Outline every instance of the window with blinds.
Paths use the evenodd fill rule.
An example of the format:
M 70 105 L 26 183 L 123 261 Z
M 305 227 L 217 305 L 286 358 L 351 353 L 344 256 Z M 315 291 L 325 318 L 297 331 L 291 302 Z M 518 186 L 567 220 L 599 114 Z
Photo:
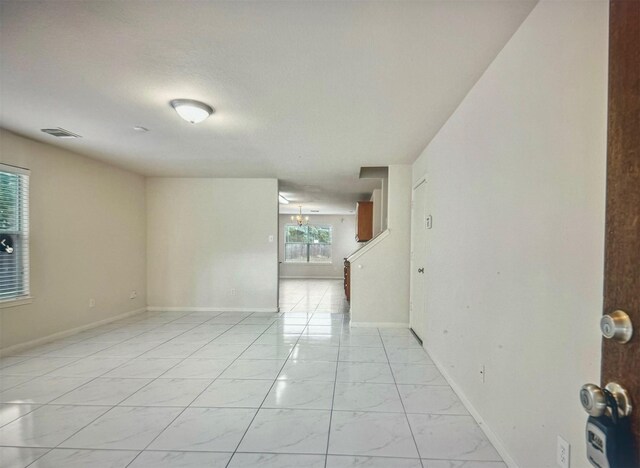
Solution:
M 0 164 L 0 303 L 7 301 L 23 299 L 29 297 L 30 293 L 29 288 L 29 171 L 27 170 L 6 165 Z

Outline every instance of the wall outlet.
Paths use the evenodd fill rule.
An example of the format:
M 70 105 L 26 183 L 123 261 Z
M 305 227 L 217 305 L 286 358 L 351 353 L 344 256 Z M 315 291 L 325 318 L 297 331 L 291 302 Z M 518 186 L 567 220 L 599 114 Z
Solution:
M 274 237 L 273 235 L 269 235 L 268 238 L 269 243 L 275 242 L 274 241 Z
M 95 304 L 95 299 L 91 298 L 89 300 L 89 308 L 91 308 L 95 307 L 96 303 Z
M 484 364 L 481 364 L 479 370 L 479 372 L 480 382 L 484 384 L 486 380 L 486 369 Z
M 137 291 L 133 290 L 134 291 L 131 291 L 130 295 L 130 299 L 136 299 L 137 297 Z
M 557 438 L 557 465 L 562 468 L 570 468 L 570 444 L 565 440 L 559 436 Z
M 231 288 L 230 293 L 232 296 L 236 296 L 237 294 L 237 290 L 235 288 Z

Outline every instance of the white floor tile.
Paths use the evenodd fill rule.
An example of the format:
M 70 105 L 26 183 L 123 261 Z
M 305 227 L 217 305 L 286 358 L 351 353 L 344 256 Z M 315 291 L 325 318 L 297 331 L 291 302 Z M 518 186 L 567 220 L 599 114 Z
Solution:
M 254 416 L 255 410 L 251 409 L 229 408 L 188 408 L 148 447 L 153 450 L 204 451 L 234 451 Z
M 117 407 L 112 409 L 63 443 L 60 447 L 102 449 L 144 449 L 182 410 L 178 408 Z
M 394 379 L 390 367 L 388 363 L 372 363 L 350 362 L 338 362 L 337 382 L 360 382 L 383 383 L 394 383 Z
M 152 379 L 132 379 L 110 378 L 97 378 L 56 399 L 51 403 L 56 404 L 81 405 L 116 405 L 149 383 Z
M 275 383 L 263 405 L 264 408 L 314 409 L 331 409 L 332 403 L 334 386 L 333 382 L 302 381 L 290 380 L 280 380 Z
M 242 452 L 289 453 L 324 454 L 326 450 L 330 415 L 330 411 L 307 410 L 272 409 L 261 409 L 252 423 L 238 450 Z
M 33 379 L 35 378 L 34 376 L 24 375 L 4 375 L 0 372 L 0 392 L 11 388 Z
M 422 458 L 465 460 L 501 461 L 501 458 L 471 416 L 433 415 L 409 414 L 408 417 Z
M 342 336 L 341 342 L 341 346 L 348 347 L 377 347 L 382 348 L 383 344 L 380 336 L 374 335 L 352 335 L 348 334 Z
M 50 372 L 56 369 L 67 365 L 78 360 L 78 357 L 34 357 L 32 358 L 4 368 L 1 371 L 3 375 L 26 375 L 39 376 Z
M 288 360 L 277 379 L 282 380 L 306 380 L 313 381 L 334 382 L 336 374 L 336 362 L 320 361 L 312 361 Z
M 202 358 L 188 358 L 173 367 L 161 376 L 163 378 L 186 378 L 213 379 L 219 376 L 233 361 L 231 360 L 226 360 Z
M 452 460 L 442 460 L 422 459 L 423 467 L 426 468 L 507 468 L 506 464 L 502 462 L 488 461 L 478 461 L 472 460 L 468 461 Z
M 325 455 L 303 455 L 281 454 L 260 454 L 236 453 L 227 468 L 253 468 L 257 467 L 264 468 L 325 468 Z
M 72 406 L 43 406 L 0 428 L 0 440 L 4 445 L 13 446 L 42 447 L 54 447 L 72 435 L 77 431 L 107 411 L 108 407 Z
M 106 373 L 103 377 L 134 378 L 157 378 L 183 360 L 180 358 L 145 358 L 141 357 L 133 359 Z
M 240 355 L 239 359 L 286 359 L 293 348 L 293 344 L 274 345 L 252 344 Z
M 244 344 L 236 345 L 212 342 L 197 350 L 190 358 L 206 358 L 224 360 L 231 360 L 235 359 L 243 353 L 248 348 L 249 344 Z
M 96 450 L 60 449 L 54 449 L 36 461 L 30 468 L 54 468 L 58 467 L 71 468 L 125 468 L 138 453 L 137 451 Z
M 5 425 L 11 422 L 40 407 L 40 405 L 26 404 L 0 404 L 0 427 Z M 2 442 L 0 439 L 0 445 Z
M 82 359 L 77 360 L 73 363 L 56 369 L 48 374 L 51 376 L 78 377 L 98 377 L 120 366 L 130 360 L 129 358 L 115 357 L 98 357 L 90 356 Z
M 392 384 L 352 382 L 337 382 L 335 389 L 334 410 L 393 412 L 404 413 L 404 409 L 401 402 L 396 385 Z
M 338 360 L 338 352 L 339 348 L 328 346 L 316 346 L 308 344 L 299 344 L 295 346 L 290 358 L 290 359 L 308 361 L 327 361 L 334 362 Z
M 0 359 L 0 443 L 16 447 L 0 447 L 1 468 L 32 467 L 158 468 L 243 467 L 323 467 L 327 467 L 416 468 L 422 465 L 431 468 L 506 468 L 450 387 L 408 329 L 349 328 L 348 302 L 344 301 L 341 280 L 282 280 L 280 313 L 198 312 L 146 312 Z M 423 458 L 420 462 L 416 440 Z
M 35 460 L 48 452 L 49 449 L 31 448 L 5 447 L 0 446 L 0 459 L 3 468 L 24 468 L 31 464 Z
M 427 365 L 434 365 L 433 363 L 425 351 L 421 348 L 402 348 L 386 347 L 386 351 L 390 363 L 407 363 Z
M 391 368 L 397 384 L 412 384 L 435 385 L 448 385 L 446 381 L 435 366 L 427 365 L 391 363 Z
M 352 456 L 345 456 L 329 455 L 327 458 L 327 463 L 326 468 L 412 468 L 422 468 L 422 465 L 419 459 L 396 458 L 380 457 Z
M 275 379 L 284 363 L 284 360 L 237 360 L 226 369 L 220 376 L 220 378 L 227 379 Z
M 225 468 L 232 454 L 230 453 L 218 453 L 159 451 L 143 451 L 128 468 L 201 468 L 205 467 L 210 468 Z
M 190 405 L 194 407 L 234 407 L 259 408 L 273 384 L 273 380 L 237 380 L 217 379 Z
M 375 362 L 384 363 L 388 362 L 384 348 L 366 347 L 340 347 L 339 360 L 349 362 Z
M 455 414 L 460 415 L 468 415 L 469 413 L 450 387 L 446 386 L 405 385 L 404 385 L 397 385 L 407 413 Z
M 331 426 L 331 433 L 329 447 L 329 454 L 335 454 L 418 458 L 418 453 L 405 415 L 392 413 L 351 412 L 334 411 Z
M 122 406 L 187 406 L 213 381 L 205 379 L 177 379 L 159 378 L 130 396 L 119 404 Z
M 418 348 L 422 349 L 422 345 L 418 342 L 416 338 L 412 336 L 384 335 L 382 338 L 383 342 L 386 347 L 407 348 Z
M 42 376 L 28 381 L 24 383 L 4 391 L 0 393 L 0 402 L 7 403 L 48 403 L 70 391 L 86 383 L 91 378 L 70 377 Z

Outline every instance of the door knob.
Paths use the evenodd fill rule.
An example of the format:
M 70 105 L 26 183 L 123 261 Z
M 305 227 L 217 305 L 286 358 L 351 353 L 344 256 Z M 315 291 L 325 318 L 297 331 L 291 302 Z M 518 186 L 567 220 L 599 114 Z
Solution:
M 418 271 L 418 273 L 424 273 L 424 268 L 419 268 Z
M 632 404 L 628 392 L 621 386 L 615 382 L 611 382 L 606 385 L 604 390 L 598 386 L 590 383 L 583 385 L 580 391 L 580 398 L 582 406 L 590 416 L 599 417 L 604 415 L 608 407 L 607 397 L 606 392 L 616 400 L 618 411 L 618 417 L 622 418 L 630 415 L 632 411 Z
M 600 328 L 603 336 L 608 339 L 611 339 L 620 343 L 627 343 L 631 338 L 633 334 L 633 327 L 628 314 L 621 310 L 615 310 L 615 311 L 605 315 L 601 319 L 600 324 Z

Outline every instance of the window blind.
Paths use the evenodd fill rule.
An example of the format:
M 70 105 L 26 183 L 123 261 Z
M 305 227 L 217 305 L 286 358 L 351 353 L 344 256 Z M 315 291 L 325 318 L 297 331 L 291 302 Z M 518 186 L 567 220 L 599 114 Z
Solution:
M 29 171 L 21 168 L 0 164 L 0 302 L 25 298 L 30 295 L 29 283 Z

